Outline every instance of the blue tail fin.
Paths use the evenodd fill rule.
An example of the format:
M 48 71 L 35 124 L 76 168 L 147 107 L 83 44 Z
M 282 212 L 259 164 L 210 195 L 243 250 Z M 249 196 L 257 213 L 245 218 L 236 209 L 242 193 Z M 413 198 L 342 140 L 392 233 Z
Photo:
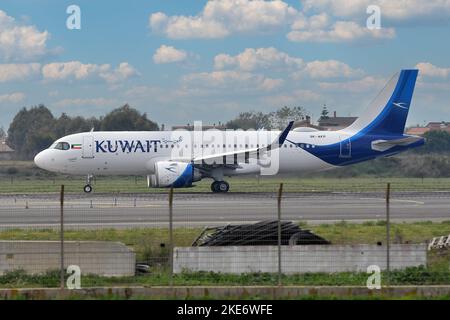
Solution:
M 365 113 L 344 131 L 359 132 L 366 134 L 377 135 L 402 135 L 404 132 L 405 125 L 408 114 L 418 73 L 418 70 L 403 70 L 393 77 L 379 94 L 371 103 Z

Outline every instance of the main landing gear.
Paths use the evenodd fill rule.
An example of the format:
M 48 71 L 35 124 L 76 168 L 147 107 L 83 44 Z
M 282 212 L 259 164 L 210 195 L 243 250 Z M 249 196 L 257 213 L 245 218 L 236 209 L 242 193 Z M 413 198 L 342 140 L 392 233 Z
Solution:
M 214 181 L 211 185 L 211 191 L 215 193 L 225 193 L 229 191 L 229 184 L 225 181 Z
M 93 175 L 88 175 L 86 180 L 86 184 L 83 189 L 85 193 L 91 193 L 93 189 L 92 186 Z

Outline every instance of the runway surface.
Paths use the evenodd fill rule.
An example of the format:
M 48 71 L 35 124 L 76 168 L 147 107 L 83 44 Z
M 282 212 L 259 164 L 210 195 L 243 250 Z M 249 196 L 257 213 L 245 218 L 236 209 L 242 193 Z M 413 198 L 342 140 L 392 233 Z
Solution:
M 73 229 L 156 227 L 169 226 L 168 196 L 164 194 L 115 195 L 81 195 L 67 195 L 65 199 L 64 214 L 65 228 Z M 277 218 L 277 200 L 275 194 L 253 193 L 206 194 L 194 193 L 190 194 L 175 194 L 173 214 L 174 226 L 183 227 L 216 226 L 231 223 L 248 223 Z M 343 220 L 351 222 L 361 222 L 371 220 L 384 220 L 386 215 L 386 206 L 383 193 L 290 193 L 284 195 L 282 202 L 282 219 L 315 223 L 337 222 Z M 60 223 L 59 194 L 35 194 L 33 195 L 0 195 L 0 229 L 21 228 L 58 228 Z M 450 192 L 406 192 L 393 194 L 391 200 L 390 212 L 392 221 L 437 221 L 450 220 Z

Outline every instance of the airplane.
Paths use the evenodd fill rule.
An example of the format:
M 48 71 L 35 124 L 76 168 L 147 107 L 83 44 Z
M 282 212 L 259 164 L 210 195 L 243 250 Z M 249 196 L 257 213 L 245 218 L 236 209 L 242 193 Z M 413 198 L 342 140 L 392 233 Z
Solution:
M 207 178 L 212 179 L 211 191 L 217 193 L 227 192 L 230 187 L 225 177 L 245 175 L 271 175 L 318 171 L 345 166 L 381 157 L 390 156 L 422 145 L 426 142 L 422 137 L 404 134 L 405 125 L 412 98 L 418 71 L 414 70 L 402 70 L 393 77 L 370 104 L 365 112 L 351 125 L 341 130 L 333 131 L 321 131 L 311 128 L 293 128 L 292 120 L 283 131 L 245 131 L 241 130 L 225 131 L 216 130 L 125 132 L 88 132 L 69 135 L 57 140 L 47 149 L 36 155 L 34 161 L 37 166 L 45 170 L 71 175 L 82 175 L 87 177 L 83 192 L 92 193 L 92 180 L 95 175 L 107 176 L 114 175 L 146 175 L 148 187 L 168 187 L 179 188 L 192 187 L 194 182 Z

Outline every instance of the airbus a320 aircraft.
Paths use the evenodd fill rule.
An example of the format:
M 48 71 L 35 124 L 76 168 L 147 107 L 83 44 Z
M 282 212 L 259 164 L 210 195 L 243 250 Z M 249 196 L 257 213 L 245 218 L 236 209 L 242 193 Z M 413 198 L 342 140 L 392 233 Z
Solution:
M 191 187 L 194 182 L 206 178 L 214 179 L 210 189 L 214 192 L 228 192 L 229 186 L 224 177 L 241 175 L 297 173 L 307 171 L 315 171 L 344 166 L 380 157 L 392 155 L 424 144 L 424 138 L 403 134 L 416 80 L 419 70 L 402 70 L 399 74 L 395 75 L 373 101 L 365 112 L 350 127 L 337 131 L 318 131 L 311 128 L 296 128 L 292 130 L 293 121 L 282 131 L 187 131 L 117 132 L 89 132 L 70 135 L 57 140 L 53 145 L 38 154 L 34 160 L 37 166 L 46 170 L 66 174 L 87 176 L 87 182 L 83 190 L 87 193 L 92 191 L 91 181 L 94 175 L 146 175 L 149 187 Z

